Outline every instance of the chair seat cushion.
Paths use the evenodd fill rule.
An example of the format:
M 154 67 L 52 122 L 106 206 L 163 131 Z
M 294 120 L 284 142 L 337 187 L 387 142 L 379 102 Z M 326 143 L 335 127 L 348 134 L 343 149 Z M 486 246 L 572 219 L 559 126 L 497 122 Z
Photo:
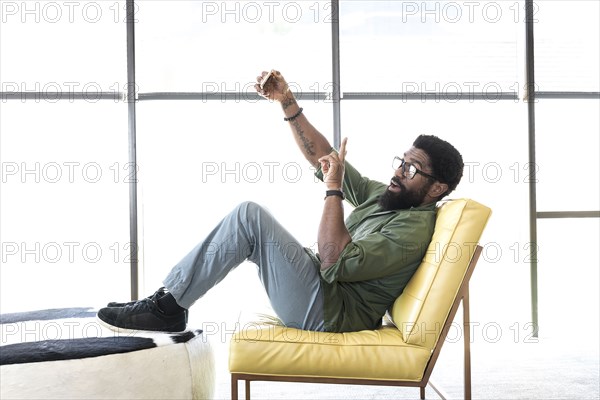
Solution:
M 256 326 L 238 331 L 231 339 L 230 348 L 229 368 L 231 373 L 283 376 L 355 379 L 420 381 L 431 354 L 430 350 L 415 345 L 407 344 L 403 341 L 401 332 L 395 327 L 385 326 L 380 329 L 346 333 L 333 333 L 308 331 L 280 326 Z

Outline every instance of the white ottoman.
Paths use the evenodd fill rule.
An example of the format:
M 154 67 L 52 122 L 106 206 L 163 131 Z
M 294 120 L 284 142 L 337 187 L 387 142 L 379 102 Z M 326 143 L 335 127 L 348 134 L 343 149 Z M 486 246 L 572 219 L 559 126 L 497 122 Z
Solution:
M 103 327 L 96 319 L 96 310 L 89 308 L 69 308 L 0 315 L 0 398 L 4 400 L 16 399 L 210 399 L 214 393 L 215 379 L 214 354 L 209 342 L 200 330 L 190 330 L 176 334 L 153 332 L 117 333 Z

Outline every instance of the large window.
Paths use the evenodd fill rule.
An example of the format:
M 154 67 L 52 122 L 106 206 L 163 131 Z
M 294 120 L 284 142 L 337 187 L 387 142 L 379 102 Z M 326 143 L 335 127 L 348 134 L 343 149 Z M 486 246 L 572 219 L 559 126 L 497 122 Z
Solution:
M 130 174 L 127 155 L 126 108 L 111 101 L 89 103 L 83 100 L 51 102 L 30 100 L 26 102 L 10 101 L 2 104 L 1 132 L 2 186 L 0 197 L 2 208 L 2 234 L 1 301 L 3 311 L 18 309 L 27 310 L 60 306 L 95 306 L 107 296 L 123 296 L 129 288 L 128 182 Z
M 430 2 L 388 1 L 342 1 L 340 9 L 340 35 L 342 82 L 343 90 L 349 92 L 405 92 L 456 93 L 465 96 L 473 92 L 480 93 L 517 92 L 519 88 L 519 76 L 522 71 L 519 50 L 522 45 L 522 5 L 518 3 L 488 1 L 478 2 L 444 1 Z
M 584 211 L 597 210 L 600 203 L 599 185 L 600 175 L 598 162 L 600 155 L 600 101 L 592 99 L 540 99 L 536 107 L 537 157 L 538 179 L 538 210 L 542 212 L 563 211 Z
M 221 92 L 238 93 L 254 92 L 255 76 L 263 70 L 278 69 L 285 73 L 296 88 L 307 92 L 324 91 L 318 84 L 330 81 L 331 65 L 331 5 L 328 1 L 315 1 L 289 1 L 267 2 L 243 1 L 226 2 L 206 1 L 162 1 L 140 2 L 136 26 L 137 81 L 141 92 L 204 92 L 212 94 Z
M 117 0 L 109 2 L 97 1 L 58 2 L 45 0 L 32 2 L 28 1 L 11 1 L 3 0 L 0 4 L 2 13 L 0 23 L 1 34 L 0 41 L 1 52 L 0 65 L 2 84 L 2 92 L 61 92 L 66 96 L 70 93 L 86 92 L 90 100 L 95 100 L 97 92 L 119 92 L 123 90 L 126 83 L 125 1 Z
M 127 148 L 127 108 L 120 94 L 126 86 L 125 1 L 103 2 L 56 2 L 46 1 L 24 2 L 1 1 L 0 6 L 0 82 L 2 94 L 0 102 L 1 222 L 0 312 L 28 310 L 62 306 L 99 306 L 108 297 L 123 296 L 129 289 L 129 269 L 128 182 L 131 176 Z
M 540 313 L 539 328 L 552 332 L 565 325 L 566 311 L 559 303 L 557 294 L 562 290 L 569 299 L 568 304 L 583 304 L 585 310 L 595 315 L 598 302 L 598 272 L 600 261 L 596 245 L 600 228 L 600 190 L 599 186 L 600 154 L 600 34 L 599 27 L 600 3 L 593 1 L 556 2 L 546 1 L 535 5 L 535 69 L 537 97 L 535 108 L 536 168 L 538 172 L 536 225 L 538 234 L 539 260 L 533 271 L 533 310 Z M 594 342 L 598 335 L 598 318 L 589 319 L 581 314 L 568 316 L 573 326 L 580 329 L 580 340 Z M 572 284 L 574 275 L 579 280 L 579 285 Z M 597 352 L 597 346 L 591 349 Z
M 278 69 L 286 76 L 294 91 L 306 93 L 304 107 L 313 122 L 332 140 L 332 104 L 317 96 L 331 87 L 331 3 L 322 1 L 308 2 L 248 2 L 155 1 L 141 4 L 136 25 L 137 85 L 142 99 L 137 108 L 141 219 L 140 224 L 142 272 L 142 293 L 154 290 L 172 267 L 211 230 L 214 225 L 240 201 L 251 200 L 264 205 L 300 240 L 311 246 L 315 243 L 317 217 L 320 212 L 321 194 L 314 182 L 313 171 L 295 147 L 292 135 L 279 106 L 257 98 L 254 89 L 256 77 L 263 70 Z M 249 310 L 268 310 L 268 302 L 256 276 L 255 267 L 244 263 L 221 285 L 211 292 L 196 307 L 206 322 L 237 319 L 239 314 L 238 302 L 243 300 Z M 210 305 L 222 304 L 218 309 Z
M 580 1 L 541 1 L 535 3 L 534 25 L 535 29 L 536 67 L 536 81 L 538 90 L 548 92 L 600 92 L 600 57 L 599 53 L 600 43 L 599 27 L 600 3 L 596 1 L 578 0 Z
M 579 235 L 564 237 L 566 250 L 580 243 L 592 244 L 598 229 L 599 46 L 598 3 L 593 1 L 435 2 L 393 1 L 145 1 L 135 1 L 130 25 L 126 25 L 126 2 L 5 2 L 1 4 L 0 47 L 0 124 L 2 253 L 0 311 L 75 305 L 102 306 L 105 301 L 129 297 L 131 232 L 138 232 L 140 297 L 154 291 L 171 267 L 241 200 L 254 200 L 268 207 L 308 248 L 315 245 L 323 189 L 296 148 L 278 105 L 260 99 L 253 93 L 254 78 L 263 70 L 278 68 L 301 96 L 306 116 L 333 142 L 349 136 L 348 159 L 367 176 L 385 181 L 391 177 L 390 159 L 408 148 L 419 133 L 435 134 L 455 144 L 463 154 L 466 166 L 462 183 L 452 197 L 470 197 L 491 207 L 494 213 L 483 238 L 484 254 L 474 278 L 473 320 L 500 323 L 504 329 L 530 320 L 531 265 L 538 267 L 541 303 L 553 307 L 548 299 L 561 269 L 556 266 L 559 232 L 577 228 Z M 245 265 L 234 273 L 240 275 L 209 295 L 216 301 L 199 304 L 207 318 L 235 317 L 240 303 L 230 293 L 246 291 L 244 310 L 255 310 L 267 305 L 251 266 Z M 527 81 L 526 3 L 532 5 L 535 40 L 535 103 L 528 103 Z M 590 282 L 597 281 L 598 258 L 577 270 Z M 551 219 L 532 223 L 530 214 L 537 216 L 597 217 L 583 220 Z M 551 310 L 543 308 L 540 313 L 547 323 Z M 124 96 L 133 87 L 136 103 Z M 535 143 L 535 164 L 528 149 Z M 228 310 L 210 306 L 218 302 Z

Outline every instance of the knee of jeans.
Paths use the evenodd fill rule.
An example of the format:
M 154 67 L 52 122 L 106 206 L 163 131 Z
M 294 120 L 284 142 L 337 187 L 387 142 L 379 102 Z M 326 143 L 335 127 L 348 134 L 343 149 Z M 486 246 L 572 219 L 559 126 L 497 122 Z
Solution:
M 244 201 L 237 206 L 238 209 L 244 212 L 256 212 L 257 210 L 261 210 L 263 207 L 259 204 L 255 202 L 251 201 Z
M 259 204 L 252 201 L 246 201 L 239 204 L 237 208 L 238 214 L 243 215 L 246 220 L 251 220 L 266 213 L 266 209 Z

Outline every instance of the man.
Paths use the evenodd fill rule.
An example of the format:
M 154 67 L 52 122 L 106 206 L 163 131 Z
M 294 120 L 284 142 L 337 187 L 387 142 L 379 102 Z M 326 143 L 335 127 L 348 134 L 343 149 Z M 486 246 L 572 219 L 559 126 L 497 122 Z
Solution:
M 382 317 L 400 294 L 422 260 L 432 235 L 435 222 L 435 203 L 454 190 L 462 177 L 463 163 L 460 153 L 448 143 L 434 136 L 419 136 L 410 149 L 395 159 L 395 174 L 387 185 L 361 176 L 345 159 L 347 140 L 343 140 L 338 153 L 323 135 L 310 124 L 281 74 L 274 70 L 264 89 L 257 83 L 255 87 L 260 95 L 280 103 L 298 146 L 308 161 L 317 168 L 317 174 L 325 184 L 325 199 L 318 229 L 318 255 L 304 248 L 264 209 L 252 202 L 243 203 L 221 221 L 207 237 L 175 266 L 164 281 L 165 286 L 149 297 L 136 302 L 110 304 L 98 312 L 98 318 L 112 329 L 166 331 L 183 331 L 186 327 L 187 309 L 245 259 L 257 264 L 260 278 L 275 312 L 285 325 L 308 330 L 340 332 L 374 329 L 380 326 Z M 355 208 L 344 222 L 343 203 L 345 197 Z M 256 78 L 259 83 L 267 72 Z

